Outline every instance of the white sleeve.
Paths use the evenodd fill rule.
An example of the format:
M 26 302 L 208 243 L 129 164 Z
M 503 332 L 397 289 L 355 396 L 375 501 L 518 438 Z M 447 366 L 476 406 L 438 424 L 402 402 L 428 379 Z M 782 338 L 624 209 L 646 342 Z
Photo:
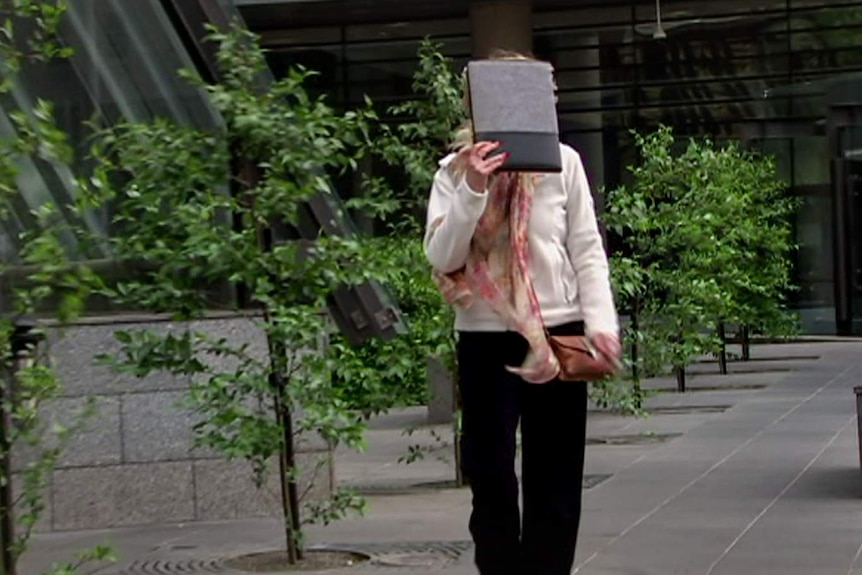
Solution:
M 567 248 L 577 277 L 579 300 L 585 320 L 587 334 L 608 333 L 618 334 L 619 324 L 610 284 L 608 261 L 598 227 L 593 200 L 585 171 L 580 156 L 570 148 L 569 169 L 563 184 L 567 187 Z
M 466 182 L 465 177 L 456 186 L 447 168 L 441 168 L 436 175 L 432 186 L 428 209 L 424 243 L 426 256 L 436 270 L 443 273 L 450 273 L 459 269 L 465 265 L 476 226 L 484 211 L 487 201 L 488 193 L 475 193 Z

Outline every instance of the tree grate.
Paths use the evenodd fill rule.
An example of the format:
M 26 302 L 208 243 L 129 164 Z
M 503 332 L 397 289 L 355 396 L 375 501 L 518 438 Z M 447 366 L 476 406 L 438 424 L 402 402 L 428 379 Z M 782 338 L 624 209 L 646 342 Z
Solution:
M 349 551 L 370 556 L 370 564 L 382 568 L 410 568 L 437 569 L 444 568 L 459 560 L 464 554 L 473 548 L 473 543 L 469 541 L 433 541 L 425 542 L 374 543 L 343 545 L 336 544 L 316 547 L 312 549 L 329 550 L 342 550 Z
M 187 560 L 146 560 L 136 561 L 125 567 L 122 571 L 116 572 L 116 575 L 175 575 L 198 574 L 215 574 L 236 573 L 224 566 L 222 559 L 201 560 L 191 559 Z
M 308 547 L 310 551 L 335 551 L 350 552 L 369 557 L 369 562 L 355 565 L 373 566 L 385 573 L 393 568 L 436 569 L 444 568 L 458 561 L 462 556 L 474 547 L 471 541 L 433 541 L 428 542 L 371 543 L 355 544 L 328 544 Z M 200 574 L 239 575 L 246 573 L 229 567 L 225 564 L 226 558 L 208 559 L 178 559 L 152 559 L 135 561 L 117 571 L 110 571 L 110 575 L 196 575 Z M 345 570 L 352 569 L 346 566 Z
M 432 552 L 445 555 L 453 559 L 457 559 L 466 552 L 472 549 L 473 545 L 470 541 L 428 541 L 424 542 L 403 542 L 389 543 L 369 544 L 360 546 L 360 551 L 375 556 L 380 554 L 395 553 L 425 553 Z

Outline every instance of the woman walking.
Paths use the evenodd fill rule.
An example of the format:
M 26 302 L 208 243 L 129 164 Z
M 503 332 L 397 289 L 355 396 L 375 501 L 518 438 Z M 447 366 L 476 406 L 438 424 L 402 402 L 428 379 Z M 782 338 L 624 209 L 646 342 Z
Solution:
M 586 174 L 577 151 L 561 143 L 563 170 L 558 174 L 529 174 L 500 171 L 507 157 L 496 152 L 499 142 L 469 142 L 472 131 L 467 125 L 456 139 L 455 152 L 441 161 L 430 195 L 425 242 L 426 253 L 442 291 L 456 311 L 458 376 L 463 408 L 462 469 L 472 489 L 473 501 L 469 527 L 475 543 L 475 561 L 481 575 L 569 575 L 573 563 L 580 518 L 586 428 L 587 384 L 558 379 L 559 366 L 546 335 L 587 335 L 610 372 L 620 356 L 618 322 L 610 287 L 607 258 L 603 248 Z M 521 425 L 523 514 L 519 506 L 519 486 L 515 470 L 516 430 Z

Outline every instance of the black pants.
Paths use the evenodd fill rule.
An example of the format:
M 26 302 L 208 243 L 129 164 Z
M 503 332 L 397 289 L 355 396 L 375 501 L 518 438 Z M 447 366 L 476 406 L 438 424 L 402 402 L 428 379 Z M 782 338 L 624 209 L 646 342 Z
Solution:
M 506 365 L 520 365 L 527 352 L 527 343 L 519 334 L 512 332 L 460 332 L 458 347 L 459 382 L 462 400 L 462 470 L 472 489 L 473 508 L 469 526 L 475 545 L 475 561 L 481 575 L 569 575 L 573 563 L 580 518 L 586 427 L 587 386 L 583 383 L 555 381 L 545 384 L 530 384 L 504 369 Z M 515 471 L 516 432 L 520 420 L 522 443 L 523 521 L 520 514 L 518 482 Z M 583 334 L 581 322 L 550 329 L 555 334 Z

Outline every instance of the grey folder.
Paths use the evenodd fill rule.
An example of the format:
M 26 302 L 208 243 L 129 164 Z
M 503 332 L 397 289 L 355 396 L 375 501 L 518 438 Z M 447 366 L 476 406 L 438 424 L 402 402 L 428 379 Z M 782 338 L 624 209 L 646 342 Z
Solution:
M 475 141 L 502 141 L 501 150 L 511 155 L 502 169 L 516 171 L 549 172 L 562 172 L 562 163 L 559 145 L 559 132 L 554 89 L 553 70 L 550 64 L 531 60 L 477 60 L 469 63 L 467 69 L 468 84 Z

